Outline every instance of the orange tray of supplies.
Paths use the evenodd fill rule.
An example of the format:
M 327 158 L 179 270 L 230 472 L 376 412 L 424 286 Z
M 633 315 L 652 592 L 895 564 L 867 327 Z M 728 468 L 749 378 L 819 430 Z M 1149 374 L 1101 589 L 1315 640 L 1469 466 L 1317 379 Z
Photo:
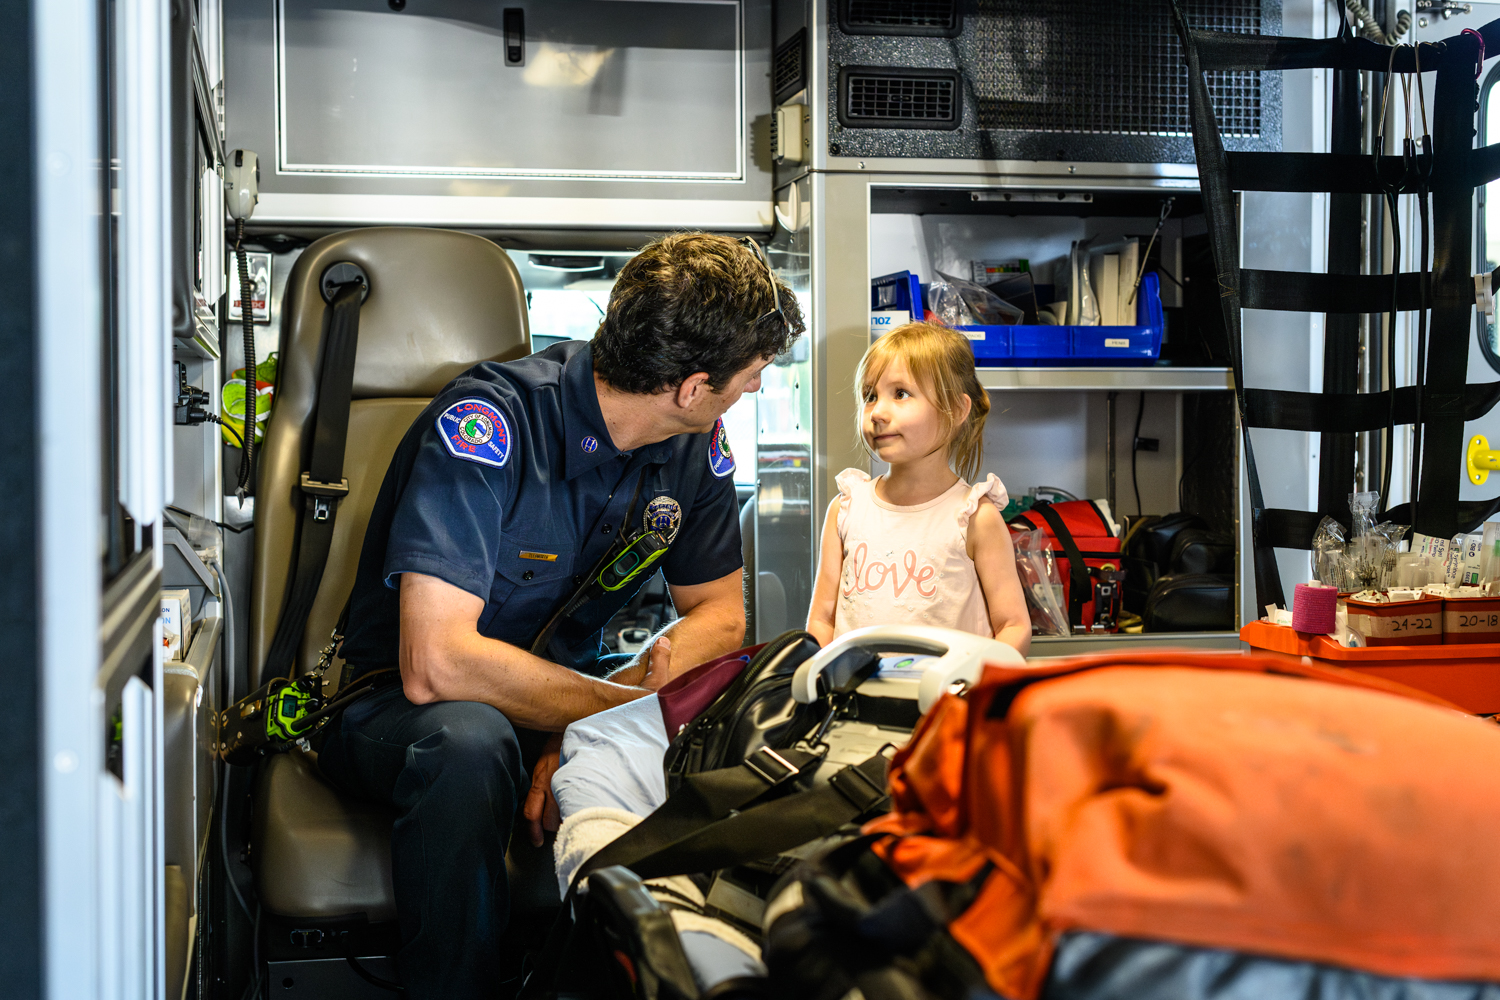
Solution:
M 1500 643 L 1493 643 L 1347 648 L 1328 636 L 1299 633 L 1289 627 L 1256 620 L 1240 630 L 1240 639 L 1254 648 L 1295 657 L 1306 657 L 1390 680 L 1437 695 L 1475 714 L 1500 714 Z

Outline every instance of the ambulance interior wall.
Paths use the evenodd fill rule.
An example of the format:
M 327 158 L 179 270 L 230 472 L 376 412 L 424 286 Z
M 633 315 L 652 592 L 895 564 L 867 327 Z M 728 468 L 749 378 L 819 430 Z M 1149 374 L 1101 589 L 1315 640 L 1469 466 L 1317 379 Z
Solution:
M 1107 393 L 1045 390 L 991 390 L 991 413 L 986 426 L 981 476 L 992 473 L 1000 478 L 1012 498 L 1024 497 L 1030 489 L 1042 486 L 1056 487 L 1081 498 L 1104 499 L 1108 494 L 1106 451 L 1107 431 Z M 1137 465 L 1141 512 L 1159 514 L 1179 510 L 1179 485 L 1193 452 L 1183 444 L 1183 393 L 1146 392 L 1140 435 L 1160 442 L 1158 452 L 1139 451 Z M 1117 400 L 1116 483 L 1115 516 L 1138 513 L 1131 477 L 1130 444 L 1141 394 L 1122 392 Z M 871 473 L 878 475 L 888 467 L 872 459 Z

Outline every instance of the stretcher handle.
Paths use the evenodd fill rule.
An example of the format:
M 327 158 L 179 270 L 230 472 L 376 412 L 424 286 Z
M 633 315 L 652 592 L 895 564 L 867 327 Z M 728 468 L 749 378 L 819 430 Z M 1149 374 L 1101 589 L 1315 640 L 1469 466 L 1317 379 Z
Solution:
M 1013 647 L 991 638 L 951 629 L 918 625 L 872 626 L 845 633 L 798 667 L 791 684 L 794 701 L 810 705 L 819 699 L 819 676 L 845 649 L 855 646 L 874 652 L 928 655 L 941 657 L 938 662 L 927 668 L 918 688 L 918 707 L 923 714 L 956 682 L 971 684 L 977 681 L 986 662 L 1025 666 L 1025 659 Z

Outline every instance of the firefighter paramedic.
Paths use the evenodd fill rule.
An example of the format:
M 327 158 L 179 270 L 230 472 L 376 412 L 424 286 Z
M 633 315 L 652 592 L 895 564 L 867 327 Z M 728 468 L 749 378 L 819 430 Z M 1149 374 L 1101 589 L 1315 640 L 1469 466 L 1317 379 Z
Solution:
M 499 980 L 497 948 L 509 916 L 505 853 L 522 802 L 534 842 L 554 809 L 549 788 L 561 732 L 570 722 L 653 691 L 679 670 L 739 647 L 745 629 L 734 461 L 720 416 L 745 393 L 759 390 L 761 371 L 804 330 L 798 305 L 755 245 L 706 234 L 676 234 L 649 245 L 621 270 L 594 341 L 561 343 L 517 362 L 479 364 L 445 387 L 419 417 L 396 451 L 373 509 L 353 589 L 343 654 L 358 674 L 399 665 L 399 680 L 350 707 L 319 753 L 321 770 L 338 788 L 393 807 L 392 868 L 402 944 L 396 966 L 410 997 L 488 997 Z M 610 673 L 601 640 L 603 626 L 659 566 L 679 616 L 651 646 Z

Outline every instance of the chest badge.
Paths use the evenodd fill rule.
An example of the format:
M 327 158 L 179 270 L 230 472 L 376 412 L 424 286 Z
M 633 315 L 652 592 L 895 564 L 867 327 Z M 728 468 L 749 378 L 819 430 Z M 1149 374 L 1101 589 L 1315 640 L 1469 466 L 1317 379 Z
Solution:
M 714 477 L 721 479 L 733 473 L 736 467 L 725 428 L 720 418 L 715 425 L 708 453 L 709 468 Z
M 499 409 L 488 401 L 476 398 L 465 398 L 452 404 L 437 417 L 436 426 L 446 448 L 453 457 L 499 468 L 505 465 L 511 452 L 512 436 L 507 421 Z
M 585 436 L 581 442 L 581 447 L 584 453 L 591 454 L 595 452 L 599 446 L 599 440 L 593 436 Z
M 669 544 L 673 541 L 681 526 L 682 512 L 680 504 L 671 496 L 658 496 L 647 504 L 643 519 L 644 530 L 657 532 L 666 537 Z

